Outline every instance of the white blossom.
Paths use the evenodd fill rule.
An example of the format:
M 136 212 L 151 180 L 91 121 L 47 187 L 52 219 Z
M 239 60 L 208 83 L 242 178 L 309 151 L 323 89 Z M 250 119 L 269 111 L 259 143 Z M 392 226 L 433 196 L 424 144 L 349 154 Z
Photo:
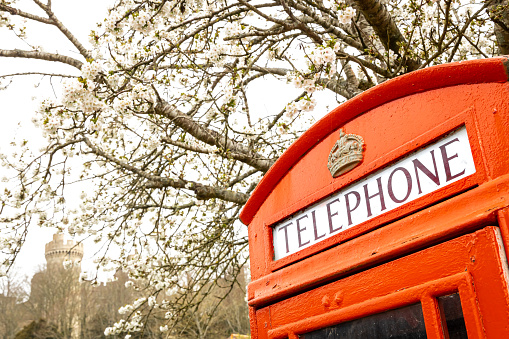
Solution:
M 126 0 L 114 2 L 105 17 L 89 36 L 89 43 L 81 41 L 84 51 L 64 34 L 55 35 L 55 44 L 36 39 L 39 46 L 21 45 L 31 57 L 44 56 L 41 73 L 55 73 L 48 60 L 58 56 L 65 78 L 57 81 L 57 76 L 32 77 L 50 93 L 30 118 L 44 140 L 19 137 L 0 156 L 4 172 L 2 181 L 3 223 L 0 227 L 1 276 L 12 262 L 23 240 L 24 231 L 35 226 L 56 227 L 90 240 L 103 249 L 93 260 L 98 269 L 111 273 L 121 268 L 129 277 L 125 285 L 142 298 L 118 308 L 123 319 L 105 329 L 105 336 L 132 336 L 143 327 L 144 318 L 154 307 L 169 321 L 160 331 L 172 329 L 180 314 L 174 300 L 197 300 L 182 294 L 196 294 L 201 287 L 222 278 L 218 272 L 235 272 L 237 263 L 246 261 L 246 233 L 236 225 L 239 213 L 247 197 L 267 170 L 267 159 L 277 159 L 301 133 L 309 128 L 317 110 L 317 98 L 330 108 L 367 88 L 418 68 L 453 61 L 459 61 L 495 55 L 500 47 L 493 32 L 492 9 L 477 12 L 481 5 L 462 0 L 448 3 L 430 1 L 419 4 L 392 0 L 382 1 L 403 38 L 389 35 L 399 41 L 385 41 L 349 2 L 334 0 L 298 2 L 306 9 L 298 9 L 293 2 L 286 2 L 289 11 L 278 2 L 251 10 L 242 3 L 218 1 L 149 2 Z M 0 13 L 0 26 L 23 38 L 24 20 L 5 11 Z M 1 78 L 0 89 L 10 90 L 11 76 Z M 205 278 L 191 286 L 186 285 L 197 276 Z M 19 3 L 9 0 L 3 5 L 16 7 Z M 80 264 L 66 261 L 62 264 L 69 268 Z M 3 39 L 3 50 L 13 51 Z M 81 273 L 81 281 L 94 276 Z M 63 17 L 60 21 L 64 24 L 73 18 Z M 77 24 L 87 21 L 81 15 Z M 64 42 L 62 51 L 55 48 Z
M 347 7 L 346 9 L 338 12 L 338 21 L 343 24 L 349 24 L 354 16 L 355 15 L 355 11 L 353 7 Z
M 84 63 L 81 69 L 82 75 L 83 78 L 88 79 L 93 81 L 99 74 L 101 70 L 101 65 L 96 61 L 91 61 L 93 62 L 88 62 Z
M 70 260 L 65 260 L 64 259 L 63 264 L 64 269 L 69 269 L 73 267 L 73 262 Z

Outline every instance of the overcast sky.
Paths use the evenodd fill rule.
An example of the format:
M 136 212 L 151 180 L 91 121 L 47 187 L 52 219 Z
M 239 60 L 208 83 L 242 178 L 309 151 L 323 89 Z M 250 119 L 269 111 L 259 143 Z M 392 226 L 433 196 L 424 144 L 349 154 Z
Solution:
M 51 79 L 38 76 L 28 76 L 15 79 L 8 89 L 0 92 L 0 111 L 2 119 L 0 125 L 0 151 L 4 152 L 15 136 L 19 138 L 29 138 L 31 143 L 37 143 L 42 141 L 39 131 L 32 125 L 31 118 L 39 103 L 43 98 L 58 96 L 60 79 L 56 78 Z M 62 22 L 85 46 L 89 46 L 88 41 L 88 36 L 91 30 L 95 28 L 95 23 L 100 22 L 106 16 L 108 4 L 112 1 L 98 0 L 77 1 L 73 0 L 58 0 L 53 2 L 53 10 Z M 301 90 L 288 86 L 282 86 L 280 81 L 273 79 L 252 83 L 248 91 L 256 94 L 256 99 L 250 100 L 251 112 L 260 116 L 280 111 L 285 105 L 289 99 L 297 95 Z M 51 240 L 55 230 L 42 229 L 32 226 L 26 243 L 18 257 L 16 266 L 23 274 L 31 275 L 45 262 L 44 255 L 44 244 Z M 45 51 L 57 52 L 80 58 L 71 44 L 66 42 L 65 38 L 57 29 L 41 24 L 27 24 L 27 34 L 30 45 L 43 46 Z M 76 70 L 70 66 L 43 61 L 6 58 L 0 58 L 0 75 L 28 71 L 40 71 L 73 74 L 78 74 Z M 0 32 L 0 49 L 29 49 L 28 45 L 3 28 Z M 322 116 L 336 105 L 332 97 L 324 92 L 315 94 L 318 101 L 314 116 L 318 117 Z M 44 16 L 42 12 L 28 0 L 20 0 L 19 7 L 26 11 Z M 89 244 L 87 255 L 91 256 L 93 251 Z
M 39 103 L 43 98 L 54 97 L 59 90 L 59 79 L 54 77 L 50 83 L 49 77 L 43 78 L 39 76 L 25 76 L 16 78 L 10 85 L 7 90 L 0 91 L 0 151 L 5 152 L 15 136 L 19 138 L 29 138 L 32 143 L 37 144 L 43 140 L 39 132 L 31 122 L 31 118 Z M 112 1 L 98 0 L 77 1 L 73 0 L 58 0 L 53 2 L 54 11 L 67 28 L 86 46 L 88 45 L 88 35 L 97 22 L 101 21 L 107 15 L 107 5 Z M 22 273 L 30 276 L 45 262 L 44 255 L 44 245 L 51 240 L 55 230 L 32 227 L 16 263 L 16 269 Z M 72 56 L 75 52 L 72 45 L 60 43 L 66 39 L 60 32 L 53 28 L 42 24 L 27 24 L 27 35 L 29 44 L 43 46 L 46 51 L 55 51 Z M 16 72 L 38 71 L 73 74 L 78 74 L 76 70 L 69 66 L 43 61 L 13 59 L 15 58 L 0 58 L 0 75 L 9 74 Z M 0 31 L 0 49 L 30 49 L 27 44 L 19 39 L 12 33 L 3 28 Z M 29 0 L 22 0 L 17 3 L 24 10 L 44 16 L 42 12 Z

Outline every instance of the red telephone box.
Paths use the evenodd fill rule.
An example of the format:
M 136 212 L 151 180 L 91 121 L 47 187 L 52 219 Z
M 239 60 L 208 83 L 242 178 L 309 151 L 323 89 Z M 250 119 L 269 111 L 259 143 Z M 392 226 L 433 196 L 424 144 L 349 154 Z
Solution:
M 284 338 L 509 338 L 509 309 L 507 252 L 509 243 L 509 109 L 508 58 L 496 58 L 437 66 L 414 72 L 384 83 L 341 105 L 315 124 L 291 146 L 265 175 L 241 213 L 241 220 L 249 226 L 249 232 L 252 280 L 248 288 L 252 338 Z

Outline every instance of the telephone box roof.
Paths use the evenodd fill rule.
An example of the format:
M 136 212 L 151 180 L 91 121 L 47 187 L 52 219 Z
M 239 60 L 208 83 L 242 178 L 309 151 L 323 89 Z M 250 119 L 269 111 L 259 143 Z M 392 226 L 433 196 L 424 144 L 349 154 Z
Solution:
M 337 107 L 313 125 L 287 149 L 269 170 L 258 184 L 240 214 L 240 219 L 244 224 L 249 225 L 264 201 L 269 195 L 273 189 L 289 170 L 293 166 L 297 163 L 302 156 L 331 133 L 339 128 L 349 121 L 362 114 L 385 103 L 416 93 L 423 92 L 435 89 L 465 84 L 474 84 L 498 82 L 507 82 L 509 62 L 508 57 L 499 57 L 497 58 L 476 60 L 440 65 L 423 69 L 409 73 L 387 81 L 360 94 Z

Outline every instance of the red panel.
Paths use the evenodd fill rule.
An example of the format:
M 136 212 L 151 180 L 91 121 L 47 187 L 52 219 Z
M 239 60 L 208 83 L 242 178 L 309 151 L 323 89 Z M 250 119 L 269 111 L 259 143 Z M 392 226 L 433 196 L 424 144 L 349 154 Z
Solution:
M 488 227 L 480 231 L 450 241 L 327 285 L 277 303 L 270 306 L 271 320 L 271 327 L 268 331 L 270 339 L 287 338 L 289 333 L 301 334 L 325 327 L 418 302 L 422 303 L 428 338 L 441 338 L 439 314 L 433 300 L 437 297 L 459 291 L 468 335 L 472 338 L 509 338 L 509 309 L 507 303 L 507 281 L 501 277 L 504 264 L 501 260 L 498 244 L 498 228 Z
M 469 337 L 509 338 L 509 297 L 507 292 L 504 249 L 499 238 L 505 240 L 505 250 L 509 249 L 509 140 L 507 133 L 509 126 L 509 89 L 505 65 L 506 57 L 427 68 L 386 82 L 358 96 L 335 109 L 312 127 L 284 153 L 259 184 L 241 213 L 241 219 L 249 225 L 249 233 L 252 281 L 248 289 L 253 338 L 297 338 L 299 333 L 421 300 L 423 306 L 427 333 L 430 338 L 442 338 L 436 296 L 460 290 Z M 271 226 L 298 211 L 428 145 L 461 126 L 466 126 L 477 173 L 275 262 Z M 363 137 L 366 144 L 363 163 L 339 178 L 332 178 L 326 166 L 328 154 L 338 138 L 340 128 Z M 501 236 L 496 228 L 488 228 L 466 236 L 461 236 L 499 221 Z M 329 308 L 332 300 L 342 300 Z
M 273 253 L 272 246 L 266 246 L 268 252 L 266 265 L 272 271 L 327 248 L 363 234 L 381 225 L 401 217 L 441 199 L 482 183 L 486 179 L 485 168 L 480 147 L 474 118 L 475 112 L 473 108 L 468 108 L 462 112 L 449 118 L 440 124 L 436 124 L 432 127 L 421 124 L 421 126 L 430 128 L 410 141 L 397 146 L 395 142 L 386 144 L 369 162 L 368 151 L 364 164 L 344 177 L 342 181 L 361 178 L 379 170 L 384 166 L 441 137 L 459 126 L 466 125 L 474 158 L 476 159 L 476 173 L 472 176 L 417 199 L 398 208 L 340 233 L 317 244 L 275 262 L 272 262 Z M 336 179 L 319 191 L 317 181 L 326 176 L 332 178 L 324 165 L 325 173 L 314 176 L 312 181 L 308 181 L 308 185 L 293 185 L 286 180 L 299 169 L 304 173 L 307 167 L 309 173 L 300 175 L 298 182 L 303 182 L 303 178 L 310 176 L 309 169 L 313 168 L 314 172 L 321 173 L 315 164 L 327 162 L 323 159 L 316 159 L 311 155 L 325 156 L 314 148 L 312 153 L 306 154 L 277 186 L 269 196 L 259 212 L 264 218 L 264 224 L 270 225 L 325 196 L 329 195 L 351 182 L 346 183 Z M 289 197 L 285 200 L 278 199 L 276 193 L 281 190 L 295 192 L 295 199 L 304 196 L 296 204 L 288 206 Z M 304 195 L 299 190 L 307 189 L 311 191 Z M 377 132 L 377 137 L 382 139 L 383 133 Z M 384 143 L 372 141 L 375 146 Z M 268 242 L 272 245 L 272 239 L 268 237 Z M 364 133 L 368 132 L 364 127 Z M 355 121 L 361 120 L 363 116 Z
M 465 232 L 496 221 L 494 212 L 508 205 L 509 201 L 504 197 L 509 196 L 509 174 L 447 201 L 429 208 L 357 238 L 267 275 L 255 278 L 248 286 L 248 295 L 249 303 L 258 307 L 295 294 L 304 289 L 310 288 L 366 268 L 378 263 L 394 258 L 439 242 L 461 232 Z
M 312 145 L 308 143 L 311 134 L 304 135 L 296 144 L 303 143 L 311 147 L 298 146 L 302 152 L 298 157 L 293 149 L 294 159 L 283 156 L 276 164 L 287 161 L 293 165 L 282 178 L 270 169 L 246 205 L 243 215 L 256 204 L 257 196 L 264 199 L 253 218 L 249 228 L 251 243 L 251 260 L 254 279 L 285 266 L 394 221 L 441 200 L 509 172 L 509 157 L 503 155 L 509 153 L 509 140 L 504 132 L 509 124 L 509 101 L 505 100 L 509 95 L 508 82 L 482 82 L 506 80 L 501 58 L 479 62 L 482 66 L 470 63 L 440 68 L 444 73 L 462 70 L 454 67 L 472 67 L 475 71 L 488 66 L 487 78 L 478 79 L 477 84 L 465 84 L 436 89 L 430 89 L 422 86 L 418 87 L 427 91 L 401 97 L 362 113 L 340 126 L 348 132 L 363 136 L 366 146 L 363 164 L 342 176 L 333 179 L 326 166 L 328 154 L 338 138 L 339 130 L 316 138 Z M 466 125 L 477 170 L 476 174 L 345 231 L 283 259 L 273 262 L 272 236 L 270 226 L 300 210 L 375 172 L 436 140 L 461 125 Z M 328 121 L 341 120 L 346 112 L 342 105 L 328 115 Z M 429 72 L 418 78 L 438 84 L 432 77 L 443 73 Z M 319 133 L 316 126 L 326 126 L 320 123 L 309 130 Z M 384 84 L 376 88 L 383 92 L 387 90 Z M 389 88 L 396 91 L 399 87 L 396 83 Z M 407 87 L 401 93 L 410 93 Z M 349 100 L 347 107 L 354 109 Z M 410 76 L 403 82 L 412 80 Z
M 241 220 L 246 224 L 250 224 L 254 216 L 268 195 L 277 184 L 281 178 L 285 176 L 291 167 L 295 165 L 303 155 L 308 152 L 322 140 L 351 120 L 385 103 L 417 93 L 464 84 L 501 83 L 508 81 L 505 66 L 506 58 L 495 58 L 458 63 L 449 64 L 428 68 L 407 74 L 386 82 L 367 91 L 348 101 L 332 111 L 325 117 L 316 123 L 293 144 L 289 148 L 262 179 L 241 213 Z M 405 129 L 401 129 L 397 132 L 404 132 L 407 128 L 406 124 L 411 124 L 413 120 L 416 126 L 425 119 L 426 111 L 433 105 L 437 104 L 443 108 L 442 112 L 455 111 L 456 113 L 465 109 L 464 104 L 462 109 L 457 110 L 464 98 L 455 96 L 448 96 L 445 100 L 429 98 L 412 104 L 419 111 L 410 119 L 404 119 Z M 404 122 L 396 120 L 396 124 L 390 129 L 389 140 L 395 128 Z M 499 104 L 504 105 L 503 97 L 495 94 L 500 100 Z M 371 121 L 368 126 L 379 126 Z M 403 113 L 407 114 L 413 110 L 405 110 Z M 433 123 L 433 119 L 428 119 L 427 123 Z M 399 113 L 395 109 L 394 113 Z M 414 131 L 410 127 L 409 131 Z

